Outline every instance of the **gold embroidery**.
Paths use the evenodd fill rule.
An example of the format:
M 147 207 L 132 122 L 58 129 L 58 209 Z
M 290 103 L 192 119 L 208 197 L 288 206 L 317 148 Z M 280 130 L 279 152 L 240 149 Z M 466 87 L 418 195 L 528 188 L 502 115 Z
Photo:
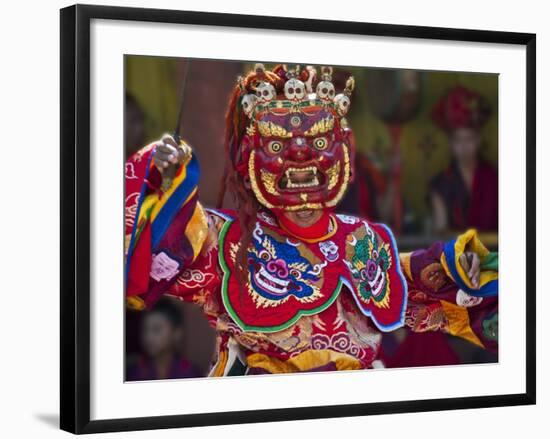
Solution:
M 336 163 L 327 170 L 328 182 L 328 190 L 330 190 L 335 187 L 338 181 L 339 174 L 340 168 L 340 161 L 337 161 Z
M 338 204 L 345 193 L 349 182 L 350 174 L 350 163 L 349 154 L 347 146 L 343 143 L 344 159 L 344 180 L 337 195 L 331 200 L 325 203 L 325 207 L 332 207 Z
M 307 137 L 313 137 L 319 134 L 323 134 L 333 130 L 334 126 L 334 118 L 330 117 L 322 119 L 317 122 L 308 129 L 304 134 Z
M 292 138 L 292 133 L 288 132 L 285 128 L 270 121 L 259 121 L 257 125 L 259 132 L 262 137 L 271 137 L 288 138 Z
M 256 130 L 254 125 L 251 125 L 247 127 L 246 130 L 247 135 L 252 136 L 254 135 Z
M 255 173 L 255 161 L 254 159 L 255 155 L 255 151 L 252 151 L 249 158 L 248 167 L 248 171 L 250 179 L 251 186 L 255 195 L 259 202 L 267 208 L 271 210 L 274 206 L 265 199 L 260 190 L 257 183 Z
M 263 169 L 262 168 L 260 172 L 261 174 L 261 179 L 267 192 L 273 195 L 280 195 L 278 191 L 277 192 L 275 183 L 276 179 L 276 175 L 269 172 Z

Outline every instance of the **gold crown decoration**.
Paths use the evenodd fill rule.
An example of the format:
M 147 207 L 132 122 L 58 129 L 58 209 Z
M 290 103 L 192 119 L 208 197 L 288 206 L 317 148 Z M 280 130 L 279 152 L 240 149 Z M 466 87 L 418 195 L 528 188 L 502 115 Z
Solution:
M 286 65 L 279 66 L 268 76 L 264 66 L 258 63 L 254 66 L 258 79 L 247 87 L 243 83 L 242 77 L 238 79 L 238 84 L 241 90 L 241 106 L 246 116 L 250 119 L 254 119 L 257 115 L 267 111 L 277 111 L 298 112 L 307 111 L 308 107 L 319 107 L 331 108 L 337 116 L 344 117 L 349 110 L 351 103 L 351 95 L 355 86 L 354 78 L 350 76 L 346 82 L 344 90 L 337 94 L 332 81 L 333 68 L 326 66 L 321 67 L 321 77 L 313 92 L 313 83 L 316 78 L 316 71 L 314 67 L 308 65 L 302 72 L 299 65 L 289 69 Z M 273 79 L 274 73 L 277 69 L 276 80 Z

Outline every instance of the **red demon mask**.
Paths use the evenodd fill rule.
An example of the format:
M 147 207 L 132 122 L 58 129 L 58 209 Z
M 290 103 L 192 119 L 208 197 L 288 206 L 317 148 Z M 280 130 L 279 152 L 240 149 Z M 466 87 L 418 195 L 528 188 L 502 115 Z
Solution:
M 237 168 L 242 177 L 247 181 L 258 202 L 267 208 L 289 211 L 307 209 L 333 208 L 342 198 L 352 178 L 354 152 L 351 132 L 344 117 L 349 108 L 351 92 L 353 88 L 353 78 L 350 78 L 343 93 L 335 94 L 334 86 L 330 81 L 331 69 L 324 68 L 322 79 L 316 86 L 316 93 L 311 92 L 314 74 L 312 69 L 304 71 L 299 77 L 281 67 L 266 75 L 259 75 L 260 79 L 243 88 L 243 92 L 239 97 L 242 110 L 248 119 L 246 130 L 240 141 Z

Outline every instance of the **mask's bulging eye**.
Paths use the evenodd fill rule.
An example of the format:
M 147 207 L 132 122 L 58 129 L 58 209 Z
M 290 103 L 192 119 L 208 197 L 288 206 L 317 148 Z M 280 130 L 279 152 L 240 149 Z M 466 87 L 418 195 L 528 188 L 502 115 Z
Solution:
M 295 278 L 298 278 L 298 280 L 301 276 L 301 272 L 296 269 L 291 269 L 290 271 L 290 275 Z
M 327 139 L 323 137 L 319 137 L 314 140 L 313 144 L 315 148 L 316 149 L 321 151 L 326 149 L 328 147 L 328 143 Z
M 283 148 L 283 144 L 279 141 L 273 140 L 268 143 L 268 149 L 270 153 L 276 154 L 280 152 Z

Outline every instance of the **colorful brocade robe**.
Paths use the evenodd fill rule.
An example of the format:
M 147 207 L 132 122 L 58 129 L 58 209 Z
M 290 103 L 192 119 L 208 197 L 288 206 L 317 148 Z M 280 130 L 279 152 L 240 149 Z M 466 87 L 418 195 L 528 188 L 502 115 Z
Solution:
M 325 234 L 315 239 L 299 239 L 279 224 L 275 215 L 265 210 L 259 211 L 246 256 L 246 275 L 244 281 L 237 278 L 235 267 L 241 234 L 238 216 L 234 211 L 204 209 L 197 200 L 198 163 L 191 156 L 178 172 L 170 188 L 162 192 L 160 175 L 151 163 L 152 148 L 148 147 L 134 155 L 126 164 L 126 281 L 128 304 L 137 307 L 150 307 L 164 294 L 200 305 L 217 334 L 217 354 L 211 372 L 211 376 L 326 370 L 344 370 L 377 367 L 382 333 L 405 326 L 417 332 L 440 330 L 466 339 L 484 348 L 495 350 L 497 346 L 498 271 L 495 256 L 486 250 L 472 230 L 448 244 L 436 243 L 430 249 L 399 255 L 391 231 L 385 226 L 347 215 L 332 214 Z M 478 252 L 484 268 L 481 289 L 474 289 L 457 260 L 465 250 Z

